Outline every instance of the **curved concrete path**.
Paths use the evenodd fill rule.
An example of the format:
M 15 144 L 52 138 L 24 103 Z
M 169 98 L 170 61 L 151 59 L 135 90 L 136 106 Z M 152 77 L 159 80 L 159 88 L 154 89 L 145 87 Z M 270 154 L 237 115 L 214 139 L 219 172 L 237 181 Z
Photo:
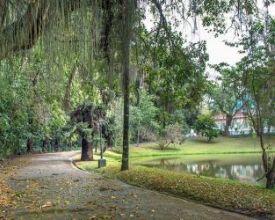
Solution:
M 8 182 L 12 189 L 16 191 L 16 205 L 11 208 L 0 208 L 6 219 L 38 219 L 40 220 L 47 219 L 131 219 L 148 220 L 146 219 L 167 220 L 172 219 L 179 220 L 184 219 L 197 220 L 211 220 L 215 219 L 232 220 L 243 220 L 254 219 L 245 216 L 217 209 L 152 191 L 135 187 L 116 181 L 105 178 L 98 174 L 84 172 L 77 169 L 72 166 L 70 159 L 76 152 L 61 152 L 47 154 L 35 155 L 30 158 L 31 161 L 16 171 L 14 175 L 9 178 Z

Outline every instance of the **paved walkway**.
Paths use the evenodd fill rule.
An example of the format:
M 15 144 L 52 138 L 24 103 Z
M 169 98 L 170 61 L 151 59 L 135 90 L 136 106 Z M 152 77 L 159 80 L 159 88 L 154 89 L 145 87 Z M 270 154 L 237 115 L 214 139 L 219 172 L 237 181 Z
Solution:
M 202 220 L 212 219 L 235 220 L 247 220 L 253 218 L 213 208 L 152 191 L 135 187 L 116 181 L 105 178 L 98 174 L 84 172 L 77 169 L 72 166 L 70 159 L 75 152 L 63 152 L 59 153 L 54 153 L 30 156 L 31 161 L 16 171 L 15 174 L 9 177 L 8 182 L 12 189 L 16 191 L 16 205 L 11 208 L 0 208 L 3 219 L 37 219 L 41 220 L 46 219 L 128 219 L 148 220 L 146 219 L 167 220 L 171 219 L 179 220 L 183 219 Z

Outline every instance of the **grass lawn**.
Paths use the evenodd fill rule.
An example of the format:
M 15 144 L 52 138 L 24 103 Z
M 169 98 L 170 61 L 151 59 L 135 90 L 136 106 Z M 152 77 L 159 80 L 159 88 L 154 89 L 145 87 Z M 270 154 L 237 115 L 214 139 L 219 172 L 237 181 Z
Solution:
M 171 171 L 148 168 L 136 165 L 133 163 L 130 164 L 130 170 L 122 172 L 120 171 L 121 155 L 110 151 L 104 152 L 104 158 L 107 159 L 107 167 L 97 169 L 97 161 L 87 162 L 79 162 L 77 165 L 82 169 L 101 173 L 107 177 L 117 179 L 133 185 L 169 193 L 180 197 L 194 200 L 198 202 L 232 210 L 238 211 L 258 217 L 263 216 L 271 219 L 275 218 L 275 190 L 267 190 L 263 187 L 244 184 L 228 180 L 205 177 L 175 172 Z M 150 157 L 166 156 L 171 157 L 182 155 L 196 155 L 217 154 L 213 156 L 227 156 L 224 154 L 244 153 L 255 154 L 261 152 L 257 139 L 247 138 L 220 138 L 216 139 L 211 143 L 206 142 L 204 138 L 188 139 L 182 146 L 172 146 L 166 150 L 160 150 L 156 144 L 145 144 L 138 147 L 130 147 L 130 161 L 141 160 Z M 275 139 L 271 136 L 271 140 Z
M 211 142 L 207 142 L 205 138 L 200 138 L 188 139 L 181 145 L 170 145 L 169 148 L 163 151 L 158 148 L 157 144 L 150 144 L 148 145 L 144 144 L 139 147 L 131 147 L 130 152 L 131 157 L 135 157 L 158 156 L 162 156 L 163 154 L 167 155 L 181 155 L 204 154 L 218 154 L 241 153 L 261 153 L 261 151 L 258 140 L 248 137 L 232 138 L 228 138 L 220 137 Z M 275 138 L 271 137 L 273 138 L 275 142 Z M 146 149 L 146 151 L 143 150 Z

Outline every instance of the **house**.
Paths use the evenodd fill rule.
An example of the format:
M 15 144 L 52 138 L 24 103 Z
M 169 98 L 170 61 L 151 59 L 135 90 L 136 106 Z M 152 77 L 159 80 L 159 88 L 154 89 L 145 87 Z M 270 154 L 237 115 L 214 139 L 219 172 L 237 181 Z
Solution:
M 237 112 L 233 117 L 231 125 L 229 129 L 230 135 L 237 135 L 248 134 L 252 132 L 252 129 L 250 125 L 249 126 L 249 121 L 246 113 L 244 112 Z M 226 122 L 226 115 L 224 114 L 218 114 L 213 116 L 217 125 L 219 129 L 224 130 Z

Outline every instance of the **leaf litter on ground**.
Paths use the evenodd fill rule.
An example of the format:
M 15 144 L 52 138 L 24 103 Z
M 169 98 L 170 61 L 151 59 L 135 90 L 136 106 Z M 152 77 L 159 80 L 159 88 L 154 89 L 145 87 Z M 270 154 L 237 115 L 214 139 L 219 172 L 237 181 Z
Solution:
M 169 193 L 178 197 L 189 199 L 205 204 L 225 209 L 255 216 L 260 216 L 275 217 L 275 190 L 268 190 L 262 187 L 239 183 L 232 181 L 188 174 L 184 174 L 179 172 L 167 171 L 139 166 L 132 166 L 130 170 L 121 172 L 119 166 L 113 165 L 96 170 L 109 178 L 115 178 L 132 185 L 163 192 Z

